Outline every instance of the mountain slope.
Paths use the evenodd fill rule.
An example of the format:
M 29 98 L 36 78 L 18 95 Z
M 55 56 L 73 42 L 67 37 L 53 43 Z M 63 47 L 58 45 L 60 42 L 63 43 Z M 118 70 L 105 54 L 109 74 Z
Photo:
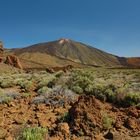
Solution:
M 46 43 L 42 43 L 33 45 L 25 48 L 19 49 L 13 49 L 12 52 L 16 55 L 23 60 L 26 60 L 39 63 L 43 65 L 49 65 L 53 66 L 58 65 L 64 65 L 73 63 L 76 64 L 90 65 L 97 66 L 120 66 L 121 64 L 118 58 L 118 57 L 102 51 L 98 49 L 92 47 L 79 42 L 74 41 L 67 39 L 61 39 L 59 40 Z

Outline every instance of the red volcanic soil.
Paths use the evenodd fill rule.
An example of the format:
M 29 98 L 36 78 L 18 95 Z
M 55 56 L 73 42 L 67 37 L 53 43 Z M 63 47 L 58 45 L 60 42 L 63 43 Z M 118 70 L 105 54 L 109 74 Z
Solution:
M 122 138 L 123 140 L 123 134 L 127 139 L 131 139 L 132 137 L 136 137 L 140 138 L 140 110 L 135 107 L 131 107 L 127 108 L 115 107 L 117 106 L 108 103 L 102 102 L 98 100 L 93 96 L 81 96 L 77 102 L 73 105 L 69 111 L 70 116 L 71 120 L 70 119 L 69 125 L 71 129 L 71 131 L 77 135 L 91 136 L 94 139 L 96 139 L 95 136 L 100 135 L 105 138 L 108 139 L 115 139 L 115 137 Z M 111 135 L 113 136 L 108 136 Z
M 127 61 L 128 65 L 139 66 L 140 68 L 140 58 L 138 57 L 135 57 L 131 58 L 127 58 Z

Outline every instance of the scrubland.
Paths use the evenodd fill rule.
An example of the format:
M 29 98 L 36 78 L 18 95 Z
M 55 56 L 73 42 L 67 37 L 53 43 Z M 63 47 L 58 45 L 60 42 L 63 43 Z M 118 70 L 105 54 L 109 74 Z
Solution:
M 46 139 L 50 140 L 65 139 L 70 139 L 74 140 L 81 139 L 115 139 L 115 137 L 129 139 L 140 138 L 140 69 L 117 69 L 95 68 L 86 68 L 78 69 L 75 68 L 65 73 L 60 71 L 51 74 L 44 71 L 23 71 L 1 72 L 0 79 L 0 139 L 31 140 L 42 140 Z

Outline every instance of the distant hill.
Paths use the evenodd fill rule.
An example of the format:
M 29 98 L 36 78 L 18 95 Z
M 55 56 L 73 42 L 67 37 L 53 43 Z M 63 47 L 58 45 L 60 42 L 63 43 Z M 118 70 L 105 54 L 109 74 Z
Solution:
M 21 62 L 25 68 L 39 68 L 59 66 L 69 65 L 78 66 L 76 67 L 84 66 L 111 67 L 140 67 L 140 58 L 131 58 L 119 57 L 115 55 L 113 55 L 103 51 L 91 46 L 75 41 L 68 39 L 59 39 L 59 40 L 43 43 L 36 44 L 28 47 L 15 49 L 10 50 L 10 54 L 11 53 L 17 56 L 18 56 Z
M 133 66 L 134 67 L 140 67 L 140 57 L 130 57 L 132 58 L 127 58 L 126 61 L 128 62 L 126 62 L 129 67 Z
M 120 61 L 117 56 L 110 54 L 85 44 L 71 40 L 67 39 L 61 39 L 59 40 L 45 43 L 41 43 L 30 46 L 25 48 L 17 49 L 13 49 L 12 52 L 17 56 L 24 61 L 24 64 L 27 60 L 27 63 L 33 63 L 39 66 L 39 65 L 46 66 L 46 65 L 51 66 L 62 66 L 67 64 L 80 65 L 100 66 L 108 66 L 110 67 L 115 66 L 119 66 L 121 65 Z

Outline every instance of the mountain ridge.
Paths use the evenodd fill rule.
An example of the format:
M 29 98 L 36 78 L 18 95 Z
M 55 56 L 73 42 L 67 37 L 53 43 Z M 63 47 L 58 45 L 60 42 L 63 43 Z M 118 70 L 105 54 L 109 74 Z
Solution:
M 63 66 L 67 64 L 71 64 L 76 65 L 76 63 L 79 65 L 95 66 L 116 67 L 129 67 L 133 66 L 138 67 L 140 66 L 140 60 L 137 56 L 137 58 L 132 58 L 120 57 L 116 55 L 111 54 L 86 44 L 69 39 L 62 38 L 60 39 L 55 41 L 40 43 L 29 46 L 24 48 L 12 49 L 11 50 L 12 53 L 17 56 L 21 59 L 30 61 L 40 63 L 45 66 Z

